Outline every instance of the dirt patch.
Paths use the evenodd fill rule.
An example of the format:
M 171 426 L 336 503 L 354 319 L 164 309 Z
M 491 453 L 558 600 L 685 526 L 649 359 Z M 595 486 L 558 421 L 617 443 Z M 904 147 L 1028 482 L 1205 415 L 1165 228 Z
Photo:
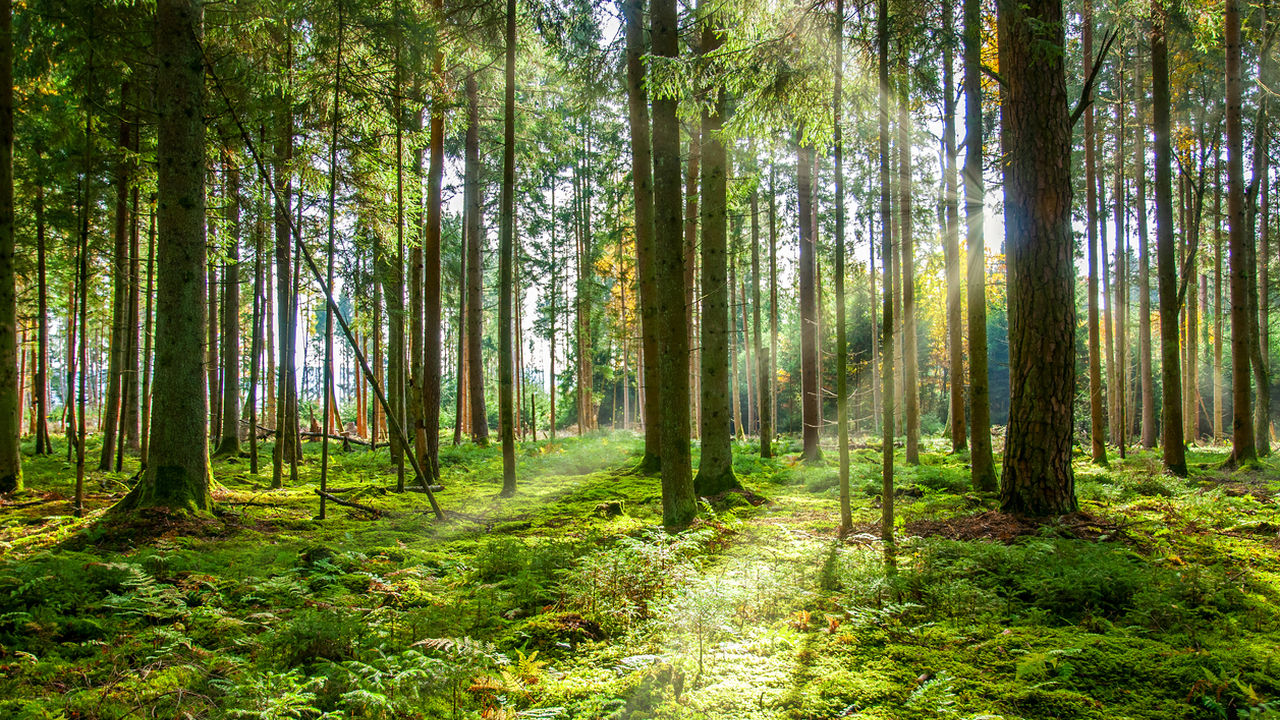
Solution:
M 1087 513 L 1077 512 L 1051 518 L 1032 518 L 993 511 L 987 511 L 978 514 L 941 519 L 925 519 L 908 522 L 903 529 L 903 535 L 919 537 L 937 537 L 955 540 L 988 540 L 1006 543 L 1021 537 L 1042 535 L 1047 529 L 1056 536 L 1067 538 L 1089 540 L 1116 539 L 1122 530 L 1114 524 L 1100 519 Z M 858 531 L 875 535 L 879 533 L 879 524 L 867 524 Z

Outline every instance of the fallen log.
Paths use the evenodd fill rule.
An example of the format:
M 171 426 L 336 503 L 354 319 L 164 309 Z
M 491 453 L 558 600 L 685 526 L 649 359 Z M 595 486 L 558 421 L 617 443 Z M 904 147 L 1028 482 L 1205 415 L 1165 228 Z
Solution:
M 315 488 L 314 492 L 318 495 L 338 505 L 355 509 L 368 513 L 374 517 L 380 517 L 382 512 L 378 509 L 363 505 L 350 501 L 342 499 L 330 493 Z

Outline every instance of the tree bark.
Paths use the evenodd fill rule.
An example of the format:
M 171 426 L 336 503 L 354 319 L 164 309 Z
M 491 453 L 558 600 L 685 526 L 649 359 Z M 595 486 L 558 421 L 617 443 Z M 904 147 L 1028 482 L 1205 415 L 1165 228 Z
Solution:
M 806 146 L 802 129 L 797 135 L 797 173 L 799 232 L 799 292 L 801 328 L 802 407 L 803 427 L 803 457 L 806 462 L 818 462 L 821 457 L 819 442 L 819 404 L 821 400 L 819 393 L 818 370 L 817 304 L 815 282 L 816 252 L 812 208 L 812 147 Z
M 685 526 L 695 517 L 697 507 L 692 482 L 690 449 L 688 324 L 685 312 L 685 273 L 680 211 L 680 147 L 676 97 L 662 97 L 653 102 L 652 146 L 654 165 L 654 196 L 655 218 L 654 238 L 655 276 L 665 280 L 657 285 L 658 316 L 658 381 L 661 388 L 660 404 L 663 522 L 668 527 Z M 675 0 L 651 0 L 651 39 L 653 52 L 657 57 L 674 58 L 678 56 L 678 18 Z
M 1147 211 L 1147 161 L 1143 79 L 1142 64 L 1135 63 L 1135 88 L 1134 107 L 1139 126 L 1142 130 L 1136 134 L 1135 162 L 1137 199 L 1137 214 L 1139 241 L 1139 370 L 1141 390 L 1141 445 L 1149 450 L 1156 446 L 1156 431 L 1151 332 L 1149 234 Z
M 117 146 L 120 155 L 115 164 L 116 194 L 113 223 L 112 284 L 112 316 L 109 340 L 106 401 L 102 415 L 103 439 L 98 467 L 98 471 L 109 471 L 114 467 L 117 433 L 120 418 L 122 371 L 125 336 L 124 328 L 127 305 L 128 261 L 128 201 L 132 175 L 127 153 L 131 145 L 126 99 L 130 93 L 130 84 L 125 80 L 120 88 L 119 123 Z
M 157 506 L 203 513 L 211 508 L 208 439 L 205 427 L 208 405 L 201 365 L 205 315 L 204 294 L 206 258 L 205 223 L 204 67 L 201 47 L 203 7 L 197 0 L 158 0 L 156 14 L 158 133 L 157 157 L 158 227 L 157 350 L 150 458 L 140 483 L 115 506 L 118 511 Z
M 499 418 L 503 460 L 503 496 L 513 495 L 516 488 L 513 389 L 514 391 L 513 346 L 513 279 L 515 220 L 514 213 L 515 171 L 515 87 L 516 33 L 516 0 L 507 0 L 506 7 L 503 174 L 501 191 L 500 228 L 499 379 Z
M 915 285 L 914 246 L 912 211 L 912 195 L 913 191 L 909 101 L 910 81 L 906 66 L 907 49 L 901 48 L 903 66 L 900 78 L 898 108 L 899 194 L 899 244 L 902 260 L 901 280 L 902 310 L 902 325 L 903 383 L 906 439 L 905 448 L 905 459 L 908 465 L 919 465 L 919 443 L 920 423 Z
M 888 0 L 879 0 L 877 14 L 879 149 L 879 167 L 881 238 L 881 255 L 883 267 L 883 287 L 881 356 L 883 365 L 881 370 L 883 415 L 882 422 L 882 443 L 881 538 L 885 545 L 886 560 L 892 565 L 894 548 L 894 485 L 893 481 L 894 451 L 894 349 L 894 305 L 891 291 L 893 272 L 893 254 L 889 135 L 888 22 Z
M 835 11 L 834 38 L 835 46 L 833 108 L 836 227 L 835 291 L 836 299 L 836 393 L 837 439 L 839 463 L 840 522 L 839 531 L 842 536 L 852 530 L 852 521 L 849 480 L 849 433 L 847 399 L 847 376 L 848 372 L 846 300 L 845 295 L 845 215 L 843 143 L 841 122 L 843 113 L 844 0 L 836 0 Z
M 1153 0 L 1151 36 L 1153 91 L 1153 127 L 1155 139 L 1155 177 L 1157 256 L 1157 273 L 1160 313 L 1162 376 L 1162 429 L 1161 438 L 1164 464 L 1167 470 L 1179 476 L 1187 475 L 1183 440 L 1176 271 L 1174 254 L 1170 119 L 1170 98 L 1166 28 L 1167 18 L 1161 2 Z
M 422 465 L 429 484 L 439 484 L 439 435 L 442 369 L 441 364 L 442 328 L 441 253 L 442 191 L 444 159 L 444 94 L 438 91 L 432 98 L 429 126 L 430 155 L 427 182 L 427 215 L 423 246 L 424 278 L 423 283 L 424 305 L 424 381 L 421 389 L 426 453 Z M 433 50 L 432 73 L 435 83 L 445 84 L 443 48 L 438 39 Z M 443 0 L 435 0 L 436 13 L 442 13 Z M 515 20 L 508 20 L 509 27 Z
M 943 43 L 943 141 L 944 163 L 944 260 L 946 272 L 946 306 L 948 343 L 949 397 L 949 412 L 952 449 L 954 453 L 967 449 L 967 426 L 965 412 L 965 386 L 962 311 L 962 290 L 959 255 L 959 221 L 956 134 L 956 95 L 954 87 L 954 44 L 949 39 Z M 949 38 L 953 35 L 955 8 L 949 1 L 939 3 L 943 18 L 943 36 Z
M 701 497 L 709 497 L 739 485 L 732 468 L 732 429 L 730 423 L 730 402 L 737 411 L 739 398 L 730 396 L 730 374 L 734 360 L 729 351 L 730 327 L 736 328 L 736 321 L 731 324 L 730 291 L 731 280 L 727 277 L 727 192 L 728 158 L 722 134 L 727 105 L 723 87 L 709 87 L 701 115 L 702 159 L 701 166 L 701 341 L 701 456 L 697 474 L 694 480 L 695 493 Z M 704 56 L 715 53 L 722 43 L 718 14 L 710 11 L 701 18 L 701 51 Z M 734 411 L 735 424 L 740 428 L 740 415 Z
M 240 408 L 239 404 L 240 336 L 239 328 L 240 298 L 240 174 L 229 147 L 226 152 L 226 176 L 224 192 L 227 205 L 226 228 L 226 245 L 228 259 L 224 266 L 221 311 L 222 412 L 221 435 L 215 455 L 225 457 L 236 456 L 240 452 L 239 429 Z
M 1064 73 L 1065 39 L 1062 0 L 999 0 L 999 64 L 1006 83 L 1002 88 L 1002 125 L 1007 160 L 1004 167 L 1006 244 L 1008 261 L 1010 407 L 1001 489 L 1001 509 L 1008 512 L 1047 516 L 1076 510 L 1071 454 L 1075 361 L 1074 263 L 1071 230 L 1070 128 Z
M 963 0 L 964 26 L 965 152 L 964 172 L 967 268 L 967 306 L 969 363 L 969 408 L 971 439 L 970 461 L 972 486 L 978 491 L 995 491 L 997 487 L 990 429 L 986 296 L 984 220 L 983 142 L 981 80 L 981 26 L 980 0 Z
M 1083 119 L 1087 230 L 1087 257 L 1088 269 L 1087 294 L 1088 356 L 1091 458 L 1094 463 L 1104 465 L 1108 463 L 1105 444 L 1098 288 L 1098 274 L 1099 270 L 1096 168 L 1095 152 L 1096 144 L 1093 107 L 1085 108 Z M 1083 77 L 1089 77 L 1093 68 L 1092 15 L 1092 4 L 1090 0 L 1084 0 L 1082 15 L 1082 39 Z
M 483 242 L 483 200 L 480 182 L 478 85 L 474 75 L 467 78 L 466 85 L 468 121 L 465 143 L 465 201 L 469 207 L 465 231 L 467 274 L 467 358 L 472 442 L 483 445 L 488 443 L 489 433 L 484 393 L 483 360 L 482 354 L 483 268 L 481 262 L 481 253 Z
M 12 9 L 12 0 L 0 0 L 0 492 L 14 492 L 24 488 L 20 451 L 20 404 L 17 373 L 17 309 L 13 189 L 13 165 L 12 161 L 14 138 Z

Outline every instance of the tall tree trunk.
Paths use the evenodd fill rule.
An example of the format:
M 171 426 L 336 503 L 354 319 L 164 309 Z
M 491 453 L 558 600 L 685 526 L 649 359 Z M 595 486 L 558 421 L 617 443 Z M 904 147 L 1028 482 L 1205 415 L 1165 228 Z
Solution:
M 842 536 L 852 530 L 852 520 L 849 481 L 849 433 L 847 399 L 847 330 L 845 283 L 845 215 L 843 142 L 841 123 L 843 114 L 844 0 L 836 0 L 834 34 L 836 49 L 834 67 L 835 74 L 833 99 L 834 153 L 836 224 L 835 292 L 836 298 L 836 393 L 837 439 L 839 462 L 840 523 L 839 531 Z
M 953 452 L 961 452 L 967 448 L 967 426 L 964 405 L 965 386 L 962 311 L 962 287 L 960 274 L 958 189 L 956 147 L 956 95 L 954 87 L 954 44 L 949 40 L 943 43 L 943 140 L 945 188 L 944 199 L 944 259 L 946 271 L 946 303 L 948 345 L 949 396 L 950 400 L 949 413 L 952 447 Z M 939 4 L 943 17 L 943 36 L 950 38 L 953 34 L 955 7 L 949 2 L 945 1 Z
M 761 309 L 760 229 L 759 218 L 759 197 L 758 182 L 752 184 L 749 198 L 751 218 L 751 252 L 753 339 L 757 361 L 757 391 L 759 411 L 759 445 L 761 458 L 772 458 L 772 416 L 773 412 L 770 379 L 772 375 L 771 355 L 767 352 L 763 344 Z M 753 151 L 751 155 L 753 162 L 757 156 Z
M 143 351 L 141 359 L 143 373 L 140 404 L 141 435 L 140 461 L 143 468 L 147 467 L 149 460 L 153 364 L 152 350 L 153 342 L 153 314 L 157 225 L 156 198 L 153 193 L 150 204 L 148 232 L 147 277 L 145 295 L 145 307 L 143 325 Z
M 12 0 L 0 0 L 0 492 L 11 492 L 23 489 L 20 449 L 20 405 L 17 377 L 17 309 L 13 191 L 13 166 L 12 159 L 14 138 L 12 10 Z
M 818 406 L 820 402 L 817 357 L 819 351 L 817 332 L 817 304 L 815 282 L 816 252 L 812 208 L 812 147 L 806 145 L 802 128 L 796 136 L 798 165 L 797 176 L 799 227 L 799 293 L 801 324 L 801 344 L 803 440 L 803 456 L 806 462 L 817 462 L 821 457 L 819 442 L 819 413 Z
M 777 272 L 777 223 L 776 190 L 776 167 L 771 158 L 769 180 L 769 240 L 770 256 L 769 260 L 770 294 L 770 344 L 769 363 L 771 368 L 777 368 L 779 326 Z M 772 412 L 771 427 L 776 429 L 778 400 L 776 372 L 771 371 L 769 379 L 770 404 Z
M 209 394 L 208 401 L 210 406 L 208 421 L 209 435 L 211 439 L 220 437 L 221 429 L 221 402 L 220 365 L 218 359 L 220 347 L 219 301 L 220 281 L 217 265 L 210 261 L 207 267 L 206 300 L 207 336 L 205 347 L 206 357 L 204 366 L 207 375 L 206 386 Z M 221 244 L 214 231 L 215 226 L 206 230 L 210 235 L 210 245 L 217 246 Z
M 131 189 L 131 200 L 127 304 L 125 322 L 125 341 L 122 374 L 121 426 L 118 438 L 115 469 L 118 473 L 123 470 L 123 456 L 126 449 L 135 450 L 139 449 L 139 365 L 140 262 L 140 192 L 138 184 L 134 183 Z M 136 153 L 139 149 L 138 109 L 132 110 L 132 150 Z
M 702 136 L 700 123 L 692 123 L 688 129 L 688 161 L 685 174 L 684 255 L 685 287 L 685 308 L 690 350 L 690 383 L 692 391 L 693 415 L 693 432 L 697 435 L 700 431 L 704 415 L 701 399 L 702 386 L 701 367 L 701 356 L 703 351 L 698 335 L 702 318 L 698 317 L 699 305 L 699 283 L 697 242 L 698 236 L 699 201 L 699 186 L 702 151 Z
M 622 0 L 626 38 L 626 64 L 635 225 L 636 263 L 641 326 L 643 421 L 645 434 L 644 455 L 640 463 L 641 471 L 654 472 L 660 468 L 661 427 L 657 361 L 657 312 L 653 225 L 654 217 L 649 111 L 645 82 L 643 13 L 645 0 Z
M 985 188 L 983 177 L 983 145 L 981 71 L 981 0 L 963 0 L 964 31 L 965 151 L 964 173 L 967 269 L 967 308 L 969 363 L 969 410 L 971 438 L 970 462 L 973 488 L 980 491 L 993 491 L 997 489 L 990 430 L 986 296 L 984 220 Z
M 343 3 L 339 0 L 337 4 L 337 20 L 338 26 L 333 85 L 333 100 L 329 142 L 326 262 L 325 291 L 329 294 L 334 287 L 334 276 L 336 249 L 336 236 L 335 232 L 338 161 L 338 141 L 341 116 L 341 78 L 344 31 Z M 337 413 L 335 381 L 335 364 L 333 338 L 335 306 L 326 305 L 325 312 L 323 369 L 321 375 L 322 408 L 321 465 L 319 482 L 320 492 L 318 519 L 325 520 L 327 513 L 328 474 L 330 455 L 330 436 L 333 432 L 332 419 Z
M 227 147 L 225 164 L 226 174 L 224 191 L 226 204 L 226 246 L 228 258 L 224 265 L 221 310 L 222 413 L 221 436 L 216 452 L 217 456 L 234 457 L 240 453 L 239 428 L 240 409 L 239 402 L 240 338 L 239 325 L 240 303 L 239 289 L 240 283 L 240 174 L 231 150 Z
M 1003 511 L 1047 516 L 1076 510 L 1072 463 L 1072 409 L 1075 381 L 1075 332 L 1074 269 L 1071 229 L 1070 129 L 1064 73 L 1065 39 L 1062 0 L 999 0 L 999 64 L 1006 83 L 1002 97 L 1002 122 L 1007 160 L 1004 167 L 1006 241 L 1008 260 L 1010 403 L 1000 502 Z
M 516 43 L 516 0 L 507 0 L 504 107 L 504 141 L 500 215 L 500 228 L 499 377 L 499 418 L 503 460 L 503 496 L 513 495 L 516 488 L 513 389 L 514 391 L 513 346 L 513 278 L 515 230 L 514 204 L 515 184 L 515 79 Z
M 432 98 L 429 128 L 430 156 L 427 183 L 427 218 L 423 244 L 424 278 L 423 282 L 425 346 L 424 351 L 424 381 L 422 387 L 422 398 L 426 447 L 423 469 L 429 482 L 438 484 L 440 479 L 438 457 L 442 367 L 441 362 L 442 328 L 441 257 L 442 190 L 444 159 L 444 94 L 438 91 Z M 445 83 L 442 45 L 437 41 L 433 50 L 432 75 L 436 83 Z M 442 12 L 442 0 L 434 0 L 437 13 Z
M 1170 119 L 1170 98 L 1166 28 L 1167 18 L 1161 2 L 1153 0 L 1151 38 L 1153 93 L 1153 127 L 1155 139 L 1155 173 L 1157 260 L 1157 274 L 1160 310 L 1162 377 L 1162 431 L 1161 436 L 1164 464 L 1167 470 L 1181 476 L 1187 474 L 1183 442 L 1176 271 L 1174 254 Z
M 899 239 L 902 262 L 902 324 L 903 382 L 906 438 L 905 459 L 908 465 L 919 464 L 919 435 L 920 431 L 916 310 L 915 303 L 914 244 L 912 214 L 912 195 L 913 191 L 909 101 L 910 82 L 905 63 L 909 52 L 906 48 L 901 48 L 903 66 L 900 78 L 900 95 L 898 105 L 899 197 L 900 228 Z
M 157 95 L 158 109 L 157 184 L 159 216 L 157 350 L 151 448 L 147 469 L 134 489 L 115 506 L 119 511 L 154 506 L 201 512 L 210 510 L 210 472 L 205 421 L 209 411 L 201 365 L 202 335 L 205 324 L 204 289 L 206 260 L 205 223 L 204 67 L 201 47 L 203 7 L 197 0 L 158 0 L 156 13 Z
M 883 415 L 882 422 L 882 450 L 881 539 L 886 545 L 886 561 L 892 565 L 894 548 L 894 485 L 893 481 L 894 449 L 894 364 L 893 360 L 894 326 L 894 305 L 892 296 L 893 258 L 890 157 L 889 144 L 889 97 L 890 89 L 888 75 L 888 0 L 879 0 L 877 15 L 879 149 L 879 168 L 881 236 L 881 255 L 884 275 L 883 279 L 882 338 L 881 354 L 883 366 L 881 370 Z
M 658 316 L 658 382 L 660 386 L 661 454 L 663 521 L 668 527 L 684 526 L 695 517 L 696 507 L 691 470 L 688 368 L 689 364 L 688 323 L 685 312 L 685 273 L 680 211 L 680 147 L 676 97 L 664 96 L 653 102 L 652 148 L 654 164 L 654 197 L 655 219 L 654 238 L 655 276 L 665 280 L 657 285 Z M 651 39 L 653 52 L 657 57 L 674 58 L 678 56 L 678 18 L 675 0 L 651 0 Z
M 52 455 L 53 451 L 49 430 L 49 360 L 48 293 L 43 181 L 36 186 L 35 207 L 37 234 L 37 351 L 34 394 L 36 404 L 35 455 Z M 4 30 L 0 25 L 0 46 L 7 48 Z M 0 55 L 0 73 L 4 73 L 5 61 Z M 4 144 L 3 126 L 0 126 L 0 145 Z M 4 93 L 2 76 L 0 76 L 0 94 Z M 4 14 L 5 8 L 0 5 L 0 15 Z M 0 194 L 0 211 L 4 196 Z M 3 216 L 0 216 L 0 223 L 4 222 Z M 5 112 L 0 107 L 0 116 Z M 0 164 L 4 156 L 0 155 Z
M 99 471 L 110 471 L 114 466 L 117 431 L 119 427 L 121 400 L 121 374 L 123 361 L 125 336 L 125 316 L 127 307 L 128 255 L 128 201 L 132 176 L 127 152 L 131 146 L 126 98 L 130 95 L 130 84 L 125 80 L 120 87 L 119 128 L 117 143 L 120 156 L 116 162 L 115 177 L 116 191 L 113 232 L 112 279 L 112 313 L 108 357 L 106 404 L 102 415 L 103 439 L 98 467 Z
M 1261 458 L 1270 454 L 1270 401 L 1269 320 L 1270 310 L 1269 263 L 1270 256 L 1269 227 L 1270 204 L 1269 157 L 1263 152 L 1263 167 L 1261 173 L 1254 171 L 1262 186 L 1260 212 L 1261 231 L 1256 235 L 1261 251 L 1251 251 L 1251 257 L 1257 269 L 1257 290 L 1251 294 L 1251 317 L 1256 317 L 1258 328 L 1254 364 L 1257 388 L 1257 399 L 1254 418 L 1256 451 Z M 1260 139 L 1254 142 L 1266 143 Z
M 266 200 L 265 192 L 266 176 L 259 172 L 253 235 L 254 255 L 254 271 L 249 385 L 247 397 L 247 414 L 249 422 L 250 464 L 250 474 L 255 477 L 258 473 L 258 432 L 260 409 L 258 398 L 262 361 L 261 355 L 264 337 L 264 301 L 269 289 L 267 279 L 269 275 L 266 258 L 266 235 L 265 228 Z
M 701 345 L 701 457 L 693 488 L 699 497 L 709 497 L 738 486 L 732 467 L 730 404 L 733 403 L 735 426 L 740 428 L 737 396 L 730 397 L 730 377 L 735 359 L 730 355 L 729 344 L 731 321 L 731 279 L 727 277 L 727 201 L 728 155 L 721 135 L 727 107 L 724 88 L 711 86 L 701 116 L 702 155 L 701 170 Z M 716 53 L 722 43 L 720 20 L 717 13 L 708 13 L 701 18 L 701 51 L 704 55 Z
M 1149 233 L 1147 211 L 1147 161 L 1143 79 L 1142 63 L 1138 61 L 1135 65 L 1135 85 L 1134 104 L 1139 130 L 1136 135 L 1135 165 L 1137 189 L 1137 213 L 1139 244 L 1139 370 L 1141 390 L 1141 443 L 1144 448 L 1153 449 L 1156 445 L 1155 395 L 1152 361 L 1150 285 Z
M 1214 201 L 1214 289 L 1213 316 L 1214 320 L 1213 375 L 1213 435 L 1214 443 L 1220 443 L 1224 439 L 1222 418 L 1224 386 L 1222 369 L 1223 365 L 1223 336 L 1224 326 L 1222 268 L 1222 205 L 1221 162 L 1220 158 L 1215 158 Z
M 1113 189 L 1117 276 L 1115 302 L 1117 316 L 1116 347 L 1117 362 L 1116 371 L 1116 404 L 1118 416 L 1116 439 L 1121 459 L 1127 458 L 1127 451 L 1129 414 L 1128 409 L 1130 356 L 1128 332 L 1130 307 L 1129 302 L 1129 292 L 1130 252 L 1125 215 L 1124 160 L 1124 98 L 1123 63 L 1117 70 L 1116 84 L 1117 100 L 1114 105 L 1115 123 L 1115 169 Z
M 478 86 L 476 78 L 472 74 L 466 81 L 468 122 L 465 143 L 465 201 L 469 207 L 465 231 L 467 274 L 467 353 L 470 412 L 472 426 L 470 430 L 472 441 L 480 445 L 488 444 L 489 432 L 484 392 L 483 361 L 482 355 L 483 269 L 481 258 L 483 239 L 483 201 L 480 180 Z
M 1083 111 L 1085 168 L 1088 278 L 1087 282 L 1089 402 L 1091 459 L 1096 464 L 1107 465 L 1103 408 L 1103 397 L 1098 289 L 1098 274 L 1099 270 L 1096 165 L 1095 153 L 1096 145 L 1093 108 L 1089 106 Z M 1090 77 L 1094 60 L 1091 0 L 1084 0 L 1082 15 L 1082 39 L 1083 77 Z
M 295 349 L 296 321 L 294 307 L 292 260 L 293 233 L 291 224 L 293 183 L 292 161 L 294 128 L 291 85 L 281 95 L 276 113 L 274 185 L 276 189 L 274 215 L 275 251 L 277 290 L 278 376 L 276 440 L 273 456 L 272 488 L 284 488 L 284 465 L 295 461 L 300 452 L 298 437 L 298 412 L 295 367 L 296 362 Z M 286 75 L 292 71 L 292 38 L 286 41 Z

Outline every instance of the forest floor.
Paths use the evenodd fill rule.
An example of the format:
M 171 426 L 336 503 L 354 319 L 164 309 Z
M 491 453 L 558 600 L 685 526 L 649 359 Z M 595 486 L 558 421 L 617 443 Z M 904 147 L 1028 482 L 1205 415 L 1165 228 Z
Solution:
M 891 569 L 879 539 L 879 450 L 855 450 L 851 474 L 856 533 L 840 541 L 834 451 L 819 465 L 802 465 L 785 438 L 779 458 L 761 461 L 746 443 L 735 448 L 735 469 L 747 490 L 706 501 L 694 526 L 676 535 L 661 530 L 659 480 L 633 473 L 640 441 L 628 432 L 520 445 L 517 496 L 500 499 L 501 458 L 497 448 L 443 447 L 441 460 L 445 522 L 435 521 L 422 493 L 394 493 L 395 475 L 386 450 L 336 453 L 330 485 L 339 496 L 376 512 L 330 505 L 327 520 L 317 520 L 318 446 L 310 445 L 298 487 L 271 491 L 269 465 L 253 477 L 243 457 L 215 464 L 217 513 L 201 518 L 154 514 L 123 520 L 105 513 L 135 471 L 89 474 L 88 517 L 71 516 L 74 469 L 62 456 L 26 459 L 27 492 L 0 500 L 0 718 L 741 718 L 1280 718 L 1280 461 L 1228 474 L 1218 469 L 1225 448 L 1197 448 L 1189 454 L 1191 478 L 1167 477 L 1149 452 L 1100 468 L 1080 460 L 1075 469 L 1081 512 L 1040 524 L 1000 515 L 994 496 L 970 491 L 964 455 L 952 455 L 935 439 L 918 467 L 897 468 L 898 543 Z

